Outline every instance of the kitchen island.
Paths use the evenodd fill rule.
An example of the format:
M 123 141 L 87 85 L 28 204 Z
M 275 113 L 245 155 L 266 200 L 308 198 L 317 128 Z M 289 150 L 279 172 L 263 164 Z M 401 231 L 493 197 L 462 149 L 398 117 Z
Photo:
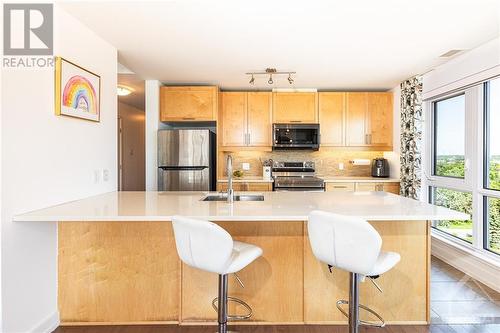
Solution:
M 59 308 L 62 324 L 125 324 L 178 323 L 183 325 L 215 323 L 216 313 L 210 303 L 217 294 L 217 275 L 193 269 L 181 263 L 177 255 L 170 221 L 172 216 L 181 215 L 211 220 L 226 229 L 235 239 L 261 246 L 264 255 L 239 273 L 245 285 L 244 289 L 230 277 L 229 294 L 243 299 L 252 306 L 254 314 L 249 324 L 345 324 L 346 320 L 335 306 L 336 300 L 348 298 L 348 273 L 335 269 L 330 273 L 327 266 L 319 263 L 312 254 L 307 237 L 307 217 L 310 211 L 317 209 L 363 218 L 369 221 L 382 236 L 384 250 L 401 253 L 401 263 L 377 280 L 384 292 L 380 293 L 369 281 L 360 285 L 360 301 L 381 314 L 389 324 L 425 324 L 429 322 L 430 220 L 467 219 L 468 215 L 384 192 L 263 192 L 264 201 L 227 203 L 214 201 L 208 202 L 200 201 L 209 193 L 201 192 L 112 192 L 16 216 L 14 221 L 58 222 Z M 231 312 L 242 310 L 230 307 Z

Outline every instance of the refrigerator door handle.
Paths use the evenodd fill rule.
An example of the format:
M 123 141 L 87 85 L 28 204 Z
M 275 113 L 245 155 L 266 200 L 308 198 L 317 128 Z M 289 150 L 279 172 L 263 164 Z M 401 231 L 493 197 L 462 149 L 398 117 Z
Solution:
M 203 170 L 208 168 L 208 166 L 160 166 L 159 168 L 163 170 L 187 170 L 198 171 Z

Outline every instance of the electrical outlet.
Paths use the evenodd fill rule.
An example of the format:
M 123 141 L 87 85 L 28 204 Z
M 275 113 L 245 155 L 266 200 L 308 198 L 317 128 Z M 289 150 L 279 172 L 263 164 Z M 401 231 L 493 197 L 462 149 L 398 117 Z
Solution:
M 344 163 L 339 163 L 338 166 L 339 170 L 344 170 Z
M 242 163 L 242 169 L 246 171 L 250 170 L 250 164 L 248 163 Z
M 107 182 L 109 179 L 109 170 L 107 169 L 103 169 L 102 174 L 102 178 L 104 182 Z
M 94 170 L 94 175 L 93 175 L 94 180 L 94 184 L 98 184 L 100 182 L 101 174 L 100 170 Z

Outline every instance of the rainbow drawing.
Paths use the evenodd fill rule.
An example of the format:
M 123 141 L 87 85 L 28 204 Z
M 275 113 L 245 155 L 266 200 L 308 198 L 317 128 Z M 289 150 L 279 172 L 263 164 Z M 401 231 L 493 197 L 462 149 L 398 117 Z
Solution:
M 63 105 L 67 107 L 71 108 L 77 111 L 85 112 L 93 114 L 98 114 L 98 106 L 95 89 L 89 80 L 84 77 L 79 75 L 75 75 L 70 78 L 67 82 L 64 88 L 63 93 Z

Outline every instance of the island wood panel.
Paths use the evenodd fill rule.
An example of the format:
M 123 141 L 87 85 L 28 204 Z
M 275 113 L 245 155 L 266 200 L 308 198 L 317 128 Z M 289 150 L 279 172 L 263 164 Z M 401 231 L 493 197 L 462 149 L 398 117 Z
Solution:
M 303 323 L 303 256 L 304 252 L 303 223 L 297 222 L 238 222 L 217 223 L 230 233 L 235 240 L 246 242 L 260 246 L 263 250 L 263 255 L 237 274 L 246 286 L 242 289 L 233 276 L 229 276 L 229 295 L 241 298 L 253 308 L 253 317 L 248 321 L 255 322 L 280 323 Z M 181 319 L 183 323 L 206 321 L 216 321 L 217 315 L 210 302 L 217 296 L 218 275 L 206 272 L 182 265 L 182 302 Z M 230 301 L 229 312 L 234 313 L 236 309 Z
M 58 299 L 61 322 L 105 322 L 109 323 L 158 322 L 177 322 L 179 317 L 180 279 L 180 264 L 175 247 L 171 223 L 159 222 L 63 222 L 58 225 L 59 254 L 58 259 Z
M 378 221 L 371 223 L 381 235 L 383 240 L 382 250 L 398 252 L 401 256 L 401 261 L 391 270 L 378 278 L 377 282 L 383 290 L 382 294 L 367 280 L 360 284 L 360 303 L 370 307 L 377 312 L 389 323 L 426 324 L 429 319 L 429 287 L 430 225 L 427 221 Z M 304 249 L 304 314 L 306 323 L 346 323 L 346 318 L 336 309 L 336 301 L 340 299 L 348 299 L 348 273 L 338 269 L 333 269 L 333 274 L 329 272 L 327 265 L 321 263 L 313 256 L 308 239 L 306 239 Z M 366 314 L 361 311 L 362 318 Z

